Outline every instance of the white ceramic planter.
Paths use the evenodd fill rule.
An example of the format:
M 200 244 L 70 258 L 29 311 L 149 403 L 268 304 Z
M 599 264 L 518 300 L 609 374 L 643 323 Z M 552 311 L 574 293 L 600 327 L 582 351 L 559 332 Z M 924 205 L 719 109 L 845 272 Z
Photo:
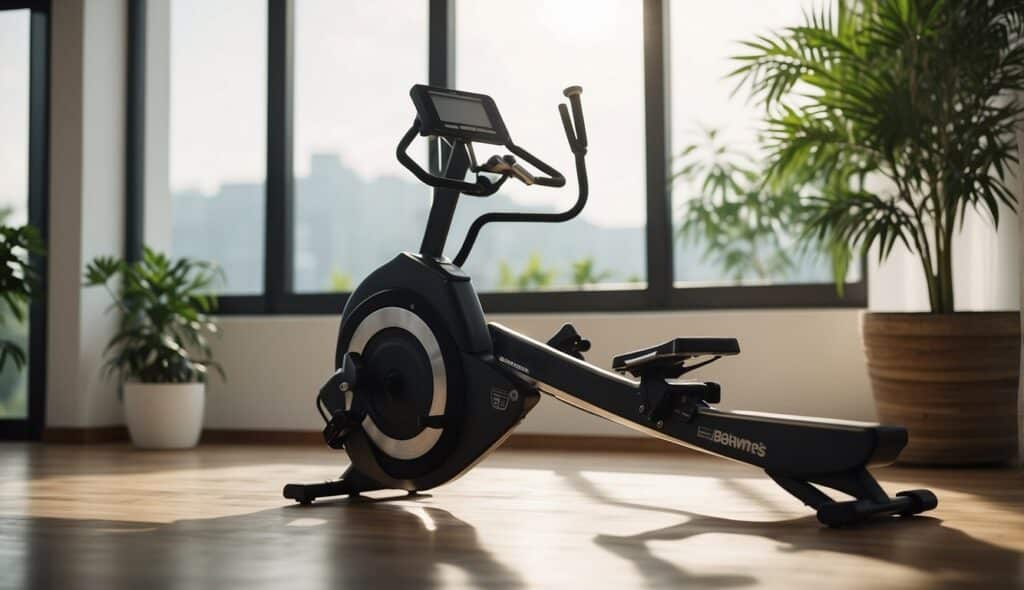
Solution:
M 202 428 L 205 397 L 205 385 L 201 383 L 146 383 L 130 382 L 124 384 L 124 402 L 125 418 L 133 444 L 137 447 L 151 449 L 177 449 L 194 447 L 198 443 Z

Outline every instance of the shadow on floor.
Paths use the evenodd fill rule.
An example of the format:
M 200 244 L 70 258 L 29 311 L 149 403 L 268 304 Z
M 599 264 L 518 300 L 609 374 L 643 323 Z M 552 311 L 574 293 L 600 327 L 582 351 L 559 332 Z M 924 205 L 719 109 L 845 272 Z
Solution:
M 142 588 L 149 590 L 168 588 L 437 588 L 455 581 L 481 588 L 524 588 L 521 578 L 480 545 L 475 529 L 446 511 L 433 507 L 365 500 L 326 503 L 306 508 L 291 506 L 223 518 L 179 521 L 163 525 L 111 521 L 40 518 L 0 518 L 0 587 L 37 588 Z
M 677 515 L 687 519 L 680 524 L 627 536 L 598 535 L 594 542 L 613 553 L 632 562 L 652 586 L 660 587 L 672 583 L 683 583 L 692 579 L 676 566 L 654 555 L 647 543 L 654 541 L 680 541 L 702 534 L 731 534 L 768 539 L 782 545 L 779 550 L 788 553 L 828 552 L 862 557 L 911 568 L 933 576 L 928 588 L 977 588 L 1020 587 L 1024 563 L 1024 553 L 989 543 L 947 526 L 939 519 L 927 516 L 882 518 L 859 526 L 840 529 L 830 529 L 819 524 L 814 516 L 788 520 L 760 522 L 729 519 L 662 507 L 616 500 L 608 496 L 578 471 L 559 472 L 577 491 L 597 501 L 619 507 Z M 733 480 L 725 480 L 739 493 L 750 496 L 753 502 L 762 501 L 751 490 Z M 757 580 L 738 575 L 720 582 L 743 585 Z M 713 509 L 713 499 L 708 508 Z

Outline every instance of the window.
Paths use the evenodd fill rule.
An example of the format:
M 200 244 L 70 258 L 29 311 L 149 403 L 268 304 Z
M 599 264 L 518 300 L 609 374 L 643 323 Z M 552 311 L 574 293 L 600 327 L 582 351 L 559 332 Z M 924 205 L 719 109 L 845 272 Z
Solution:
M 566 143 L 557 111 L 565 86 L 581 84 L 590 142 L 587 161 L 591 197 L 581 216 L 565 224 L 492 224 L 484 228 L 466 264 L 487 311 L 585 311 L 802 306 L 862 306 L 866 300 L 866 282 L 852 272 L 843 296 L 837 295 L 824 257 L 797 253 L 786 226 L 744 242 L 742 220 L 722 227 L 735 233 L 724 246 L 710 241 L 702 221 L 685 222 L 703 195 L 693 168 L 676 177 L 707 145 L 708 128 L 732 151 L 749 155 L 749 171 L 755 178 L 762 169 L 756 131 L 762 116 L 726 78 L 741 40 L 776 27 L 798 24 L 810 0 L 790 0 L 765 6 L 732 0 L 711 4 L 673 0 L 519 0 L 513 9 L 500 0 L 180 0 L 147 4 L 146 27 L 169 21 L 169 34 L 147 34 L 146 69 L 159 64 L 160 44 L 169 57 L 168 182 L 145 181 L 146 203 L 159 199 L 152 186 L 170 186 L 168 215 L 153 215 L 147 203 L 144 224 L 166 223 L 171 253 L 218 261 L 228 274 L 220 299 L 222 313 L 336 313 L 361 279 L 400 250 L 418 250 L 431 204 L 430 192 L 395 160 L 394 149 L 415 116 L 407 91 L 416 82 L 486 93 L 494 98 L 516 142 L 566 174 L 566 188 L 527 187 L 512 179 L 492 198 L 461 198 L 444 252 L 454 256 L 472 220 L 485 211 L 562 211 L 578 196 L 574 160 Z M 133 131 L 133 144 L 160 151 L 159 129 L 148 111 L 145 125 Z M 132 89 L 159 79 L 160 71 L 137 76 Z M 479 160 L 502 151 L 497 147 L 476 145 Z M 417 141 L 421 164 L 428 159 L 427 141 Z M 160 110 L 159 97 L 147 96 L 146 108 Z M 161 245 L 146 227 L 145 243 Z
M 0 222 L 4 225 L 24 225 L 28 219 L 29 170 L 29 120 L 30 89 L 29 80 L 30 56 L 30 10 L 25 10 L 0 11 L 0 130 L 0 193 Z M 0 374 L 0 419 L 25 419 L 28 414 L 28 401 L 27 370 L 17 370 L 9 361 Z M 3 307 L 4 316 L 0 326 L 0 338 L 13 341 L 28 351 L 28 323 L 15 321 Z
M 0 9 L 0 223 L 11 226 L 32 225 L 45 241 L 47 235 L 48 151 L 47 121 L 49 108 L 48 91 L 48 2 L 25 1 L 14 3 L 15 9 Z M 20 371 L 9 361 L 0 374 L 0 439 L 39 439 L 43 427 L 46 366 L 46 304 L 44 296 L 34 298 L 27 311 L 27 321 L 18 323 L 5 307 L 0 322 L 0 337 L 16 342 L 26 354 L 28 363 Z M 46 257 L 34 257 L 32 262 L 40 277 L 38 292 L 45 294 Z
M 558 226 L 543 224 L 497 225 L 484 228 L 466 265 L 480 291 L 557 289 L 573 290 L 597 287 L 642 289 L 646 280 L 645 227 L 644 86 L 642 4 L 631 0 L 565 0 L 558 2 L 522 0 L 511 11 L 502 0 L 463 0 L 456 3 L 456 88 L 492 95 L 515 141 L 562 172 L 568 181 L 564 190 L 525 186 L 513 180 L 490 199 L 464 199 L 456 213 L 451 241 L 459 241 L 474 218 L 488 210 L 530 210 L 555 212 L 572 207 L 577 195 L 574 161 L 561 126 L 556 104 L 565 101 L 561 90 L 570 85 L 581 85 L 590 148 L 587 157 L 591 195 L 582 216 Z M 494 153 L 479 145 L 478 158 L 484 159 Z M 452 243 L 447 251 L 453 253 L 460 244 Z
M 294 177 L 293 284 L 297 292 L 351 291 L 365 275 L 394 256 L 398 250 L 417 250 L 430 204 L 430 192 L 395 161 L 395 147 L 416 116 L 408 93 L 411 86 L 427 79 L 427 1 L 401 0 L 366 2 L 358 0 L 298 0 L 295 5 Z
M 267 60 L 267 14 L 264 3 L 257 0 L 176 0 L 170 3 L 170 70 L 169 177 L 172 218 L 171 253 L 217 262 L 225 270 L 226 282 L 219 291 L 232 294 L 251 294 L 263 291 L 266 148 Z
M 725 0 L 712 3 L 671 2 L 671 79 L 672 147 L 669 161 L 673 201 L 674 280 L 677 286 L 722 285 L 758 285 L 832 282 L 829 261 L 823 255 L 794 248 L 794 236 L 787 234 L 784 224 L 770 225 L 755 217 L 747 217 L 716 205 L 725 193 L 730 203 L 756 199 L 755 194 L 770 195 L 759 188 L 766 162 L 758 138 L 765 112 L 761 106 L 748 101 L 748 92 L 727 75 L 740 65 L 731 58 L 744 53 L 742 42 L 772 30 L 801 24 L 808 1 L 799 0 L 753 3 L 740 0 Z M 721 192 L 708 182 L 717 174 L 727 174 L 735 184 Z

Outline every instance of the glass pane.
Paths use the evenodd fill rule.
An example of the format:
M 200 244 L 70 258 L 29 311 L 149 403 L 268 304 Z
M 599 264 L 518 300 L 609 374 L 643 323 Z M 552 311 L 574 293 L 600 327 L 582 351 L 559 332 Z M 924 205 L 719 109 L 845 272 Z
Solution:
M 30 14 L 28 10 L 0 11 L 0 224 L 11 226 L 24 225 L 27 221 L 28 185 L 29 119 Z M 18 371 L 9 361 L 0 374 L 0 419 L 23 419 L 27 417 L 27 368 Z M 0 338 L 13 341 L 28 352 L 28 322 L 18 322 L 5 305 L 0 305 Z
M 223 267 L 228 281 L 217 290 L 224 293 L 251 294 L 263 291 L 266 143 L 266 69 L 267 3 L 256 0 L 176 0 L 171 3 L 170 144 L 170 179 L 173 212 L 172 254 L 214 261 Z
M 513 139 L 525 149 L 553 165 L 567 177 L 566 189 L 527 187 L 511 179 L 497 195 L 487 199 L 466 198 L 460 203 L 447 252 L 454 255 L 471 220 L 485 211 L 511 210 L 558 211 L 570 208 L 577 195 L 574 160 L 564 136 L 557 110 L 565 86 L 581 84 L 589 142 L 588 163 L 591 199 L 579 218 L 564 224 L 501 224 L 485 227 L 466 266 L 480 290 L 517 290 L 601 288 L 642 288 L 646 279 L 645 239 L 645 162 L 642 3 L 631 0 L 521 0 L 514 5 L 498 0 L 464 0 L 457 3 L 457 62 L 456 88 L 493 96 Z M 483 145 L 477 155 L 482 160 L 496 152 Z
M 294 286 L 299 292 L 350 291 L 364 276 L 402 250 L 417 250 L 430 205 L 429 191 L 395 160 L 395 146 L 416 117 L 408 89 L 427 80 L 427 1 L 393 0 L 370 2 L 355 0 L 299 0 L 295 6 L 295 119 Z
M 814 253 L 802 254 L 794 246 L 793 238 L 778 229 L 761 230 L 751 217 L 733 215 L 724 207 L 697 207 L 698 203 L 708 203 L 713 193 L 706 181 L 724 171 L 735 181 L 725 199 L 732 204 L 753 193 L 764 168 L 764 157 L 757 138 L 765 114 L 763 107 L 748 100 L 749 94 L 727 75 L 739 66 L 731 57 L 745 53 L 741 42 L 780 28 L 803 24 L 803 9 L 810 7 L 806 0 L 778 0 L 771 2 L 751 2 L 743 0 L 725 0 L 709 3 L 674 0 L 671 4 L 671 97 L 673 156 L 671 161 L 673 204 L 675 281 L 681 285 L 708 284 L 751 284 L 832 282 L 828 260 Z

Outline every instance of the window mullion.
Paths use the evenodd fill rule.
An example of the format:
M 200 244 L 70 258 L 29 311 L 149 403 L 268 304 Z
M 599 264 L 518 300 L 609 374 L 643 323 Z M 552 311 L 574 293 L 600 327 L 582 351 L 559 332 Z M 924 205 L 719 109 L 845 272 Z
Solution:
M 265 298 L 267 311 L 274 313 L 280 309 L 285 298 L 292 290 L 292 257 L 293 148 L 294 4 L 294 0 L 268 0 L 268 71 L 266 203 L 265 234 Z
M 454 0 L 429 0 L 428 65 L 428 85 L 454 88 L 455 64 L 455 22 L 455 11 Z M 447 158 L 447 146 L 439 156 L 437 141 L 430 141 L 428 160 L 432 173 L 440 175 L 443 167 L 441 163 Z
M 651 307 L 666 307 L 669 303 L 673 278 L 673 251 L 670 196 L 667 179 L 670 144 L 669 79 L 669 39 L 668 35 L 669 9 L 667 0 L 644 0 L 644 44 L 646 155 L 646 240 L 648 296 Z

